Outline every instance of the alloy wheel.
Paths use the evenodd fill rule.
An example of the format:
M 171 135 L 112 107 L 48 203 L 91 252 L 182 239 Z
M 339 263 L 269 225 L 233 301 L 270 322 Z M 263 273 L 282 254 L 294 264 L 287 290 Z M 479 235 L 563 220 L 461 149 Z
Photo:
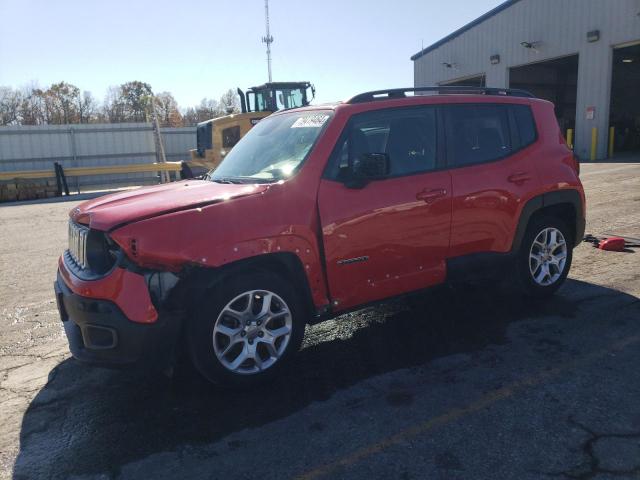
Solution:
M 213 346 L 216 357 L 227 370 L 237 374 L 256 374 L 273 366 L 283 355 L 291 338 L 292 326 L 292 314 L 285 301 L 275 293 L 265 290 L 254 290 L 244 292 L 233 299 L 224 307 L 215 322 L 213 333 Z
M 565 238 L 560 230 L 552 227 L 544 229 L 536 236 L 530 249 L 529 262 L 530 272 L 535 283 L 541 286 L 549 286 L 556 282 L 562 275 L 565 268 L 567 257 L 567 246 Z

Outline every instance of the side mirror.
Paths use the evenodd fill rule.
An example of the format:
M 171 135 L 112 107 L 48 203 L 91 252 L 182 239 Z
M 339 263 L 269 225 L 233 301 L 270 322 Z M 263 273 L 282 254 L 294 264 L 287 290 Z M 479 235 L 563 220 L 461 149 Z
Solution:
M 381 179 L 387 177 L 390 171 L 390 163 L 388 154 L 384 153 L 368 153 L 361 156 L 354 160 L 350 177 L 346 182 L 346 186 L 350 188 L 363 188 L 369 181 Z

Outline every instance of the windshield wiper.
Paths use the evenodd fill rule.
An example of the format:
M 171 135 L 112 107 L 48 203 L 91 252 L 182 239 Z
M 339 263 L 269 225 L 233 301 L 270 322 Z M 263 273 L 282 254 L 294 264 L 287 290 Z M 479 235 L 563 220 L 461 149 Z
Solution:
M 213 182 L 225 184 L 240 184 L 245 183 L 240 179 L 233 178 L 229 177 L 226 177 L 216 178 L 210 177 L 210 180 Z
M 276 179 L 268 179 L 256 177 L 252 177 L 222 177 L 218 178 L 210 177 L 210 180 L 214 182 L 226 184 L 255 184 L 272 183 L 278 180 Z

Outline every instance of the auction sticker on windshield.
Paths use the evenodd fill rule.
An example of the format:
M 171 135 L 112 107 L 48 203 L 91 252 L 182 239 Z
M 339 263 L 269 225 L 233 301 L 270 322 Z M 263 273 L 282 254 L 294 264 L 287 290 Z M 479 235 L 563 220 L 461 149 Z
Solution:
M 322 127 L 329 117 L 329 115 L 323 114 L 315 114 L 299 118 L 292 124 L 290 128 L 317 128 Z

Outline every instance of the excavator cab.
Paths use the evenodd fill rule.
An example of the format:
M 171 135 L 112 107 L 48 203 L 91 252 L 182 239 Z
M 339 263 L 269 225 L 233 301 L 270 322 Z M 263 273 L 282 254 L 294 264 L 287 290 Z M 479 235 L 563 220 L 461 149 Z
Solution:
M 273 82 L 249 88 L 245 94 L 240 88 L 238 91 L 241 101 L 242 112 L 274 112 L 280 110 L 300 107 L 308 105 L 315 95 L 315 87 L 309 82 Z
M 255 87 L 249 88 L 246 93 L 238 88 L 241 107 L 241 113 L 232 114 L 205 121 L 198 124 L 196 130 L 196 149 L 190 150 L 191 158 L 188 164 L 193 174 L 199 175 L 216 168 L 229 151 L 247 132 L 263 118 L 278 110 L 294 108 L 308 105 L 313 99 L 315 95 L 315 87 L 309 82 L 271 82 Z

